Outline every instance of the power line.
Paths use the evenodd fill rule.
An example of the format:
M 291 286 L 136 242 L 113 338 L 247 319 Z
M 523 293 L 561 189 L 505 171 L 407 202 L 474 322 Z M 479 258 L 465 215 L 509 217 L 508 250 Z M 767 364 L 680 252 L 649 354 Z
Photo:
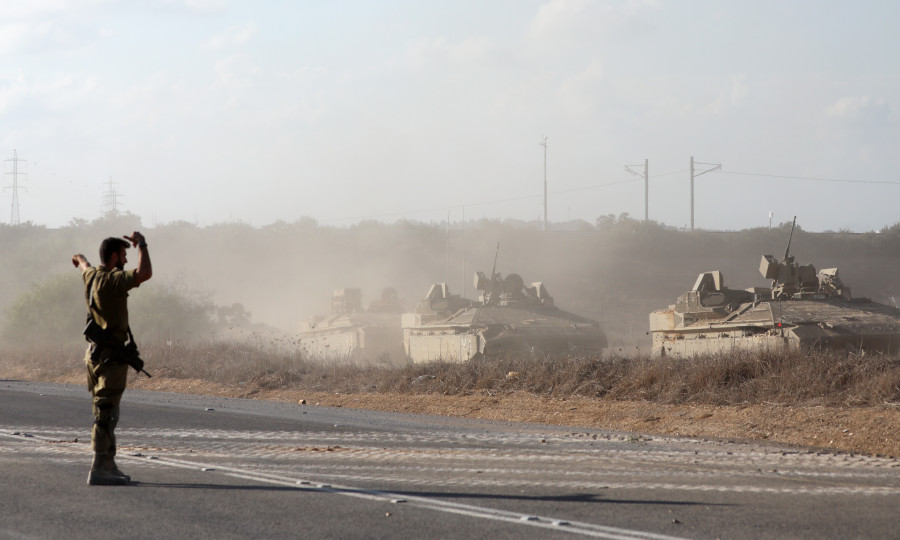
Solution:
M 644 222 L 649 221 L 649 159 L 645 158 L 643 166 L 644 164 L 643 175 L 631 168 L 640 166 L 638 165 L 625 165 L 625 170 L 631 174 L 644 180 L 644 198 L 645 206 L 644 204 L 645 213 Z
M 644 178 L 638 177 L 605 183 L 548 192 L 544 194 L 526 195 L 515 197 L 429 208 L 392 212 L 373 215 L 326 219 L 319 222 L 325 223 L 394 217 L 406 215 L 443 211 L 454 208 L 471 207 L 506 203 L 539 198 L 551 195 L 559 195 L 605 188 L 625 184 L 640 182 Z M 861 180 L 795 176 L 725 170 L 719 169 L 720 173 L 725 174 L 795 180 L 833 182 L 896 185 L 900 185 L 900 181 L 880 180 Z M 650 175 L 651 179 L 659 178 L 681 174 L 691 169 L 679 169 Z
M 694 193 L 695 177 L 711 172 L 721 170 L 722 166 L 721 163 L 716 164 L 712 163 L 695 162 L 694 158 L 692 155 L 690 158 L 690 228 L 692 232 L 694 229 Z M 710 167 L 697 173 L 695 168 L 695 164 Z
M 596 189 L 618 185 L 637 182 L 641 179 L 630 178 L 632 179 L 627 179 L 603 184 L 573 188 L 566 190 L 562 190 L 553 192 L 552 194 L 562 194 L 583 191 Z
M 380 214 L 319 220 L 322 223 L 330 223 L 385 218 L 442 211 L 454 208 L 462 208 L 498 204 L 535 199 L 552 195 L 560 195 L 586 191 L 639 182 L 644 179 L 639 177 L 605 183 L 554 191 L 543 194 L 526 195 L 506 198 L 437 207 L 384 213 Z M 900 181 L 884 180 L 868 180 L 842 179 L 818 177 L 808 177 L 793 175 L 785 175 L 724 170 L 719 169 L 720 174 L 762 177 L 779 179 L 828 182 L 893 185 L 900 185 Z M 649 175 L 651 179 L 659 178 L 681 174 L 689 171 L 691 169 L 680 169 Z
M 842 179 L 815 177 L 807 177 L 788 175 L 780 175 L 760 173 L 741 172 L 725 170 L 722 170 L 721 173 L 726 174 L 784 179 L 791 180 L 817 181 L 826 182 L 849 183 L 876 184 L 900 185 L 900 181 L 886 180 L 868 180 Z
M 671 171 L 669 172 L 652 175 L 651 174 L 650 178 L 655 178 L 667 176 L 684 173 L 689 171 L 689 169 L 679 169 L 681 170 Z
M 506 203 L 539 198 L 544 196 L 541 194 L 527 195 L 487 201 L 482 201 L 423 209 L 400 211 L 373 215 L 339 218 L 333 218 L 319 221 L 323 223 L 329 223 L 345 221 L 352 221 L 368 219 L 374 219 L 414 214 L 444 211 L 449 209 L 470 207 Z M 626 179 L 624 180 L 588 186 L 585 186 L 550 192 L 549 195 L 557 195 L 603 188 L 624 184 L 637 182 L 639 179 Z

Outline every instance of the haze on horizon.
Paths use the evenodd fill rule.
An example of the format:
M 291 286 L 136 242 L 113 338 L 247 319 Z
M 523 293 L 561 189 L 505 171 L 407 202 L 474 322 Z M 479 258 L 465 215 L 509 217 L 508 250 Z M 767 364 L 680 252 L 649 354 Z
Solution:
M 489 218 L 535 220 L 543 216 L 544 137 L 548 137 L 549 220 L 555 222 L 624 213 L 644 217 L 644 181 L 624 171 L 625 164 L 641 171 L 645 157 L 650 165 L 650 219 L 679 227 L 690 223 L 689 160 L 722 164 L 722 170 L 696 177 L 695 220 L 697 228 L 739 229 L 783 222 L 798 214 L 806 230 L 872 231 L 897 222 L 896 202 L 900 193 L 897 104 L 900 99 L 900 36 L 894 28 L 900 9 L 896 2 L 591 0 L 415 2 L 411 0 L 323 2 L 197 0 L 38 0 L 4 6 L 0 37 L 0 159 L 8 160 L 16 149 L 26 176 L 19 179 L 19 219 L 53 227 L 102 215 L 104 184 L 111 180 L 120 196 L 118 209 L 138 214 L 148 226 L 182 220 L 204 225 L 236 220 L 258 225 L 310 217 L 325 225 L 349 225 L 363 219 L 433 221 Z M 0 223 L 10 222 L 11 189 L 0 193 Z M 3 161 L 2 187 L 11 185 L 11 162 Z

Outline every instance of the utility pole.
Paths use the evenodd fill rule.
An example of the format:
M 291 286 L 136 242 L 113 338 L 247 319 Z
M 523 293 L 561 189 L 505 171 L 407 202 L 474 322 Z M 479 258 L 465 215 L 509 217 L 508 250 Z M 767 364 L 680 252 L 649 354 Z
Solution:
M 548 231 L 547 212 L 547 144 L 548 138 L 544 135 L 540 144 L 544 149 L 544 185 L 543 208 L 543 230 Z
M 462 252 L 461 256 L 462 260 L 462 297 L 465 298 L 466 296 L 466 254 L 465 247 L 466 249 L 465 226 L 465 207 L 462 205 L 461 212 L 461 232 L 460 236 L 461 240 L 460 243 L 462 247 Z
M 103 200 L 104 200 L 104 216 L 118 216 L 119 212 L 118 208 L 119 198 L 124 196 L 118 193 L 114 183 L 111 178 L 104 184 L 106 187 Z
M 626 165 L 625 170 L 633 175 L 641 177 L 644 179 L 645 195 L 645 216 L 644 220 L 645 222 L 649 221 L 649 174 L 648 159 L 645 159 L 644 164 L 644 172 L 641 174 L 631 169 L 631 167 L 636 167 L 639 165 Z
M 12 162 L 12 172 L 4 173 L 8 175 L 12 175 L 12 185 L 5 187 L 4 190 L 11 189 L 12 193 L 11 212 L 10 225 L 19 225 L 20 223 L 19 207 L 18 190 L 19 190 L 18 179 L 19 175 L 23 175 L 26 173 L 19 173 L 18 163 L 25 160 L 19 159 L 17 156 L 17 151 L 14 149 L 13 157 L 4 161 Z
M 711 168 L 698 172 L 695 171 L 695 164 L 694 157 L 690 156 L 690 172 L 691 176 L 690 189 L 690 201 L 691 223 L 691 231 L 694 231 L 694 181 L 695 177 L 710 172 L 721 169 L 722 165 L 720 164 L 706 163 L 696 162 L 697 165 L 711 166 Z
M 447 216 L 446 229 L 446 259 L 445 276 L 445 280 L 449 286 L 450 280 L 450 218 L 450 214 L 451 210 L 448 208 Z

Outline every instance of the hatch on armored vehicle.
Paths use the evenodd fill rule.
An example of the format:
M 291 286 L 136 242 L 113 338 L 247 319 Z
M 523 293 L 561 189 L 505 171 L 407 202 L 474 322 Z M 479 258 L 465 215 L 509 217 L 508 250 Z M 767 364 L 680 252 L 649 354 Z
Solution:
M 477 301 L 469 300 L 451 294 L 446 283 L 433 284 L 426 296 L 418 305 L 416 312 L 403 315 L 404 346 L 408 357 L 414 362 L 444 361 L 461 362 L 484 355 L 499 356 L 510 353 L 524 353 L 532 355 L 559 354 L 599 354 L 606 345 L 606 338 L 598 322 L 557 308 L 543 283 L 537 281 L 527 286 L 519 274 L 510 274 L 505 277 L 496 272 L 496 258 L 490 278 L 481 272 L 476 272 L 474 282 L 476 289 L 483 292 Z
M 656 357 L 689 356 L 781 347 L 792 349 L 832 348 L 884 352 L 894 352 L 900 349 L 900 310 L 865 298 L 852 298 L 850 289 L 842 283 L 837 267 L 817 272 L 813 265 L 799 265 L 790 254 L 793 225 L 784 256 L 780 261 L 771 255 L 763 255 L 759 270 L 763 277 L 771 281 L 770 286 L 735 290 L 726 287 L 721 271 L 702 272 L 691 290 L 678 297 L 673 305 L 650 314 L 650 332 L 652 336 L 652 355 Z
M 343 288 L 334 290 L 332 298 L 332 313 L 326 316 L 315 316 L 300 323 L 301 350 L 311 359 L 334 362 L 373 363 L 377 362 L 404 363 L 406 359 L 402 343 L 403 337 L 400 320 L 403 309 L 396 292 L 392 287 L 384 289 L 380 298 L 372 301 L 367 309 L 363 309 L 361 289 L 356 288 Z

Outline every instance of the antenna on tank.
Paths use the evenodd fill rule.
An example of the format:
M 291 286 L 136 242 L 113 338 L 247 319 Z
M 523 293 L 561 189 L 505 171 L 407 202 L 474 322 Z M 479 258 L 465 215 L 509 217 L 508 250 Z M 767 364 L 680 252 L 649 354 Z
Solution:
M 783 262 L 787 263 L 789 255 L 790 245 L 791 245 L 792 237 L 796 223 L 796 216 L 794 216 L 793 222 L 788 242 L 786 247 L 785 254 L 783 260 Z
M 500 242 L 498 241 L 495 254 L 495 258 L 491 274 L 492 281 L 496 273 L 497 262 L 499 254 L 499 252 Z

